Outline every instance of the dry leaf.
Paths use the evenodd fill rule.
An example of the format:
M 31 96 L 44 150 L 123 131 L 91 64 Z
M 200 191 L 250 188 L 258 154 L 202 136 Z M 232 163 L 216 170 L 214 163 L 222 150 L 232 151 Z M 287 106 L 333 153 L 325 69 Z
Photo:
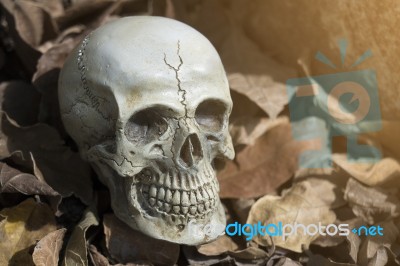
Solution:
M 336 218 L 335 214 L 331 211 L 331 207 L 337 204 L 336 202 L 341 198 L 340 192 L 338 191 L 336 186 L 328 181 L 310 178 L 310 179 L 295 184 L 281 197 L 268 195 L 261 198 L 252 206 L 247 223 L 250 224 L 255 224 L 260 221 L 263 225 L 282 222 L 282 224 L 288 224 L 301 223 L 305 225 L 321 223 L 323 226 L 334 222 Z M 307 248 L 313 240 L 314 240 L 320 235 L 306 236 L 301 232 L 287 237 L 284 241 L 281 236 L 273 236 L 274 245 L 297 252 L 302 252 L 302 246 Z M 271 237 L 267 235 L 265 237 L 257 235 L 254 239 L 256 243 L 266 246 L 272 246 Z
M 58 265 L 59 258 L 59 254 L 62 247 L 63 243 L 64 236 L 66 232 L 66 228 L 63 228 L 50 233 L 40 240 L 36 245 L 32 255 L 33 261 L 36 266 L 53 266 Z
M 398 195 L 398 189 L 391 193 L 387 190 L 379 188 L 372 188 L 366 187 L 362 185 L 358 182 L 353 179 L 349 179 L 346 188 L 344 196 L 345 200 L 347 201 L 355 214 L 362 219 L 370 224 L 374 224 L 374 223 L 399 216 L 400 208 L 400 203 L 399 199 L 394 195 Z
M 89 249 L 91 261 L 94 265 L 95 266 L 109 266 L 110 264 L 107 258 L 100 253 L 94 245 L 90 245 Z
M 13 121 L 9 119 L 2 113 L 0 119 L 1 132 L 0 135 L 0 158 L 4 159 L 11 156 L 14 162 L 27 168 L 34 172 L 39 180 L 43 180 L 64 197 L 74 194 L 81 199 L 84 203 L 89 204 L 92 200 L 93 195 L 92 190 L 92 185 L 90 177 L 90 166 L 80 158 L 78 153 L 72 152 L 69 148 L 65 146 L 58 133 L 54 128 L 44 124 L 39 124 L 29 127 L 20 127 Z
M 35 202 L 31 197 L 15 207 L 3 209 L 0 213 L 0 216 L 4 218 L 0 222 L 0 265 L 33 265 L 31 254 L 29 252 L 30 248 L 39 240 L 56 229 L 53 213 L 49 206 L 45 204 Z
M 43 42 L 56 36 L 58 30 L 56 25 L 51 16 L 43 5 L 34 1 L 17 1 L 3 0 L 2 4 L 8 13 L 12 14 L 12 15 L 15 20 L 16 29 L 23 40 L 31 46 L 35 47 L 39 46 Z
M 177 262 L 179 255 L 179 245 L 161 240 L 155 239 L 147 236 L 138 231 L 132 229 L 112 214 L 106 214 L 103 218 L 104 233 L 106 238 L 106 245 L 111 256 L 122 263 L 151 263 L 157 265 L 172 265 Z
M 220 183 L 220 197 L 225 198 L 251 198 L 264 195 L 273 191 L 292 177 L 298 168 L 298 158 L 301 152 L 310 149 L 312 150 L 319 146 L 319 140 L 303 141 L 292 140 L 290 124 L 286 123 L 284 124 L 279 124 L 271 129 L 265 134 L 258 138 L 253 146 L 246 146 L 243 150 L 237 151 L 235 161 L 226 163 L 225 167 L 222 171 L 218 173 L 218 179 Z
M 220 255 L 229 251 L 233 251 L 237 249 L 238 245 L 229 237 L 225 235 L 223 235 L 216 240 L 210 243 L 205 244 L 198 247 L 198 252 L 201 254 L 209 256 L 215 256 Z
M 273 120 L 268 118 L 258 117 L 253 117 L 243 116 L 238 118 L 237 118 L 232 121 L 229 126 L 229 130 L 234 146 L 241 145 L 254 145 L 257 139 L 269 130 L 274 127 L 279 125 L 288 123 L 288 117 L 280 117 Z
M 85 211 L 81 220 L 77 226 L 74 229 L 66 247 L 64 260 L 62 266 L 76 265 L 80 265 L 87 266 L 88 264 L 87 254 L 88 246 L 86 242 L 86 238 L 85 234 L 88 228 L 92 226 L 96 226 L 99 224 L 98 219 L 91 207 L 88 207 Z
M 59 194 L 55 191 L 44 181 L 39 179 L 35 176 L 27 173 L 20 172 L 20 171 L 5 164 L 0 162 L 0 193 L 20 193 L 28 195 L 39 195 L 58 196 Z
M 384 158 L 376 163 L 356 163 L 348 162 L 346 155 L 335 154 L 332 158 L 335 164 L 336 164 L 350 175 L 356 179 L 360 182 L 369 186 L 373 186 L 400 187 L 400 164 L 395 160 L 391 158 Z
M 228 254 L 232 257 L 237 259 L 248 260 L 254 260 L 265 259 L 270 256 L 269 255 L 267 252 L 259 248 L 250 246 L 250 247 L 247 248 L 243 250 L 231 251 L 228 252 Z
M 376 236 L 367 236 L 363 242 L 360 249 L 359 253 L 359 257 L 358 264 L 362 265 L 381 266 L 386 265 L 389 259 L 388 254 L 386 249 L 390 249 L 392 244 L 394 243 L 399 235 L 399 230 L 392 221 L 380 223 L 380 225 L 383 229 L 383 236 L 378 235 Z

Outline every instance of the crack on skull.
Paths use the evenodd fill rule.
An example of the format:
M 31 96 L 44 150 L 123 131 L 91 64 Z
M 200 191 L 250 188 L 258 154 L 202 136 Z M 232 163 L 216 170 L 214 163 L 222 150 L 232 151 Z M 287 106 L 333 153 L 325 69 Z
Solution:
M 84 38 L 84 39 L 81 44 L 80 48 L 78 52 L 77 62 L 79 71 L 81 76 L 82 87 L 84 91 L 84 95 L 86 95 L 91 102 L 91 104 L 85 103 L 89 106 L 90 106 L 96 110 L 102 118 L 110 122 L 112 119 L 112 117 L 110 117 L 102 113 L 102 112 L 99 108 L 101 104 L 99 100 L 103 100 L 103 102 L 109 102 L 106 98 L 93 94 L 89 87 L 86 76 L 87 68 L 84 63 L 85 55 L 86 48 L 89 42 L 90 38 L 90 34 Z
M 182 58 L 180 54 L 180 42 L 178 39 L 177 46 L 177 55 L 179 59 L 179 65 L 176 67 L 172 66 L 171 64 L 167 62 L 167 57 L 165 53 L 164 54 L 164 61 L 167 66 L 175 72 L 175 77 L 177 81 L 178 92 L 178 96 L 179 96 L 182 98 L 179 100 L 184 107 L 185 111 L 184 117 L 186 118 L 188 113 L 186 99 L 186 92 L 185 90 L 181 88 L 181 81 L 179 77 L 179 73 L 180 69 L 183 64 L 183 62 Z

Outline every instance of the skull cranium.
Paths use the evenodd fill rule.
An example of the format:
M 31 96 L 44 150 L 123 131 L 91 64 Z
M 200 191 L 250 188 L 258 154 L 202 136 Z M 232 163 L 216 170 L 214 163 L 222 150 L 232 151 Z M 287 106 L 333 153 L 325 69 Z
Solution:
M 228 120 L 232 107 L 232 103 L 225 71 L 217 52 L 205 37 L 185 24 L 167 18 L 139 16 L 122 18 L 107 24 L 91 33 L 72 53 L 63 67 L 59 81 L 59 99 L 62 118 L 67 131 L 78 145 L 82 157 L 90 162 L 101 180 L 110 190 L 112 207 L 116 215 L 131 227 L 153 237 L 177 243 L 198 244 L 215 239 L 222 232 L 207 234 L 190 232 L 187 225 L 192 220 L 205 224 L 225 224 L 225 213 L 218 197 L 218 184 L 213 167 L 213 160 L 218 157 L 233 158 L 234 152 L 228 130 Z

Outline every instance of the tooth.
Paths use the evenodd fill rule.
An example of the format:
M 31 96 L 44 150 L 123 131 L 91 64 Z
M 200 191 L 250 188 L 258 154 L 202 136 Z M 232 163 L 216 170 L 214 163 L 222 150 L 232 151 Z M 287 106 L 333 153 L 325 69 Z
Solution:
M 179 183 L 180 175 L 178 175 L 175 173 L 173 173 L 172 178 L 172 189 L 177 189 L 181 188 L 179 187 Z
M 167 174 L 165 178 L 165 185 L 164 186 L 168 188 L 171 188 L 171 175 Z
M 203 213 L 204 209 L 204 204 L 199 204 L 197 210 L 198 208 L 198 212 L 200 213 Z
M 164 203 L 164 208 L 165 212 L 169 213 L 171 209 L 171 205 L 167 203 Z
M 157 195 L 158 200 L 159 200 L 163 201 L 165 197 L 165 190 L 162 186 L 161 188 L 159 188 Z
M 172 198 L 172 193 L 170 189 L 166 189 L 165 201 L 169 203 L 171 202 Z
M 165 177 L 162 173 L 160 176 L 159 174 L 158 183 L 161 187 L 162 186 L 164 185 L 164 181 Z
M 198 202 L 203 202 L 204 200 L 204 199 L 200 191 L 198 189 L 196 192 L 196 197 Z
M 181 199 L 180 195 L 180 191 L 176 190 L 173 195 L 172 202 L 173 205 L 180 205 L 181 201 L 180 203 L 180 197 Z
M 150 194 L 149 192 L 150 196 L 150 197 L 154 197 L 155 198 L 157 194 L 157 189 L 155 185 L 151 185 L 150 190 Z
M 190 205 L 188 192 L 184 191 L 183 190 L 181 197 L 181 205 L 185 206 L 189 206 Z
M 194 190 L 193 192 L 192 190 L 190 193 L 190 202 L 192 205 L 196 205 L 197 204 L 197 200 L 195 194 Z
M 196 206 L 193 206 L 193 204 L 190 208 L 190 214 L 195 215 L 197 210 Z
M 180 212 L 180 206 L 176 205 L 174 206 L 173 207 L 173 211 L 177 214 L 181 213 Z
M 214 197 L 211 186 L 207 186 L 207 189 L 206 189 L 208 196 L 209 194 L 209 199 L 214 198 Z
M 157 201 L 157 207 L 160 208 L 160 211 L 162 206 L 163 206 L 163 202 L 158 200 Z
M 184 177 L 183 184 L 184 182 L 184 186 L 186 190 L 190 190 L 191 188 L 190 179 L 190 175 L 188 174 L 187 173 Z
M 210 197 L 208 193 L 206 188 L 204 186 L 203 188 L 202 193 L 206 202 L 207 201 L 211 198 Z
M 185 206 L 182 206 L 181 209 L 183 214 L 187 214 L 189 210 L 189 207 Z
M 204 205 L 205 205 L 205 209 L 208 210 L 210 207 L 210 202 L 208 201 L 206 201 Z
M 150 205 L 153 206 L 155 205 L 156 201 L 156 199 L 154 198 L 150 198 L 149 201 Z

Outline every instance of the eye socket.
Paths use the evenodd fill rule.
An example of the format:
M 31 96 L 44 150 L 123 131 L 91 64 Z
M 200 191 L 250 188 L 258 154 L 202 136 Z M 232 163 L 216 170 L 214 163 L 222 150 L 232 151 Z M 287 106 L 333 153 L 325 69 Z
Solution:
M 197 108 L 195 114 L 195 119 L 199 126 L 205 130 L 210 131 L 216 132 L 221 130 L 224 124 L 224 119 L 227 109 L 225 104 L 219 101 L 215 100 L 208 100 L 201 103 Z
M 134 142 L 143 142 L 147 143 L 157 139 L 165 133 L 168 129 L 168 125 L 166 119 L 161 116 L 159 110 L 149 109 L 145 109 L 134 114 L 128 121 L 125 127 L 125 135 L 129 141 Z

